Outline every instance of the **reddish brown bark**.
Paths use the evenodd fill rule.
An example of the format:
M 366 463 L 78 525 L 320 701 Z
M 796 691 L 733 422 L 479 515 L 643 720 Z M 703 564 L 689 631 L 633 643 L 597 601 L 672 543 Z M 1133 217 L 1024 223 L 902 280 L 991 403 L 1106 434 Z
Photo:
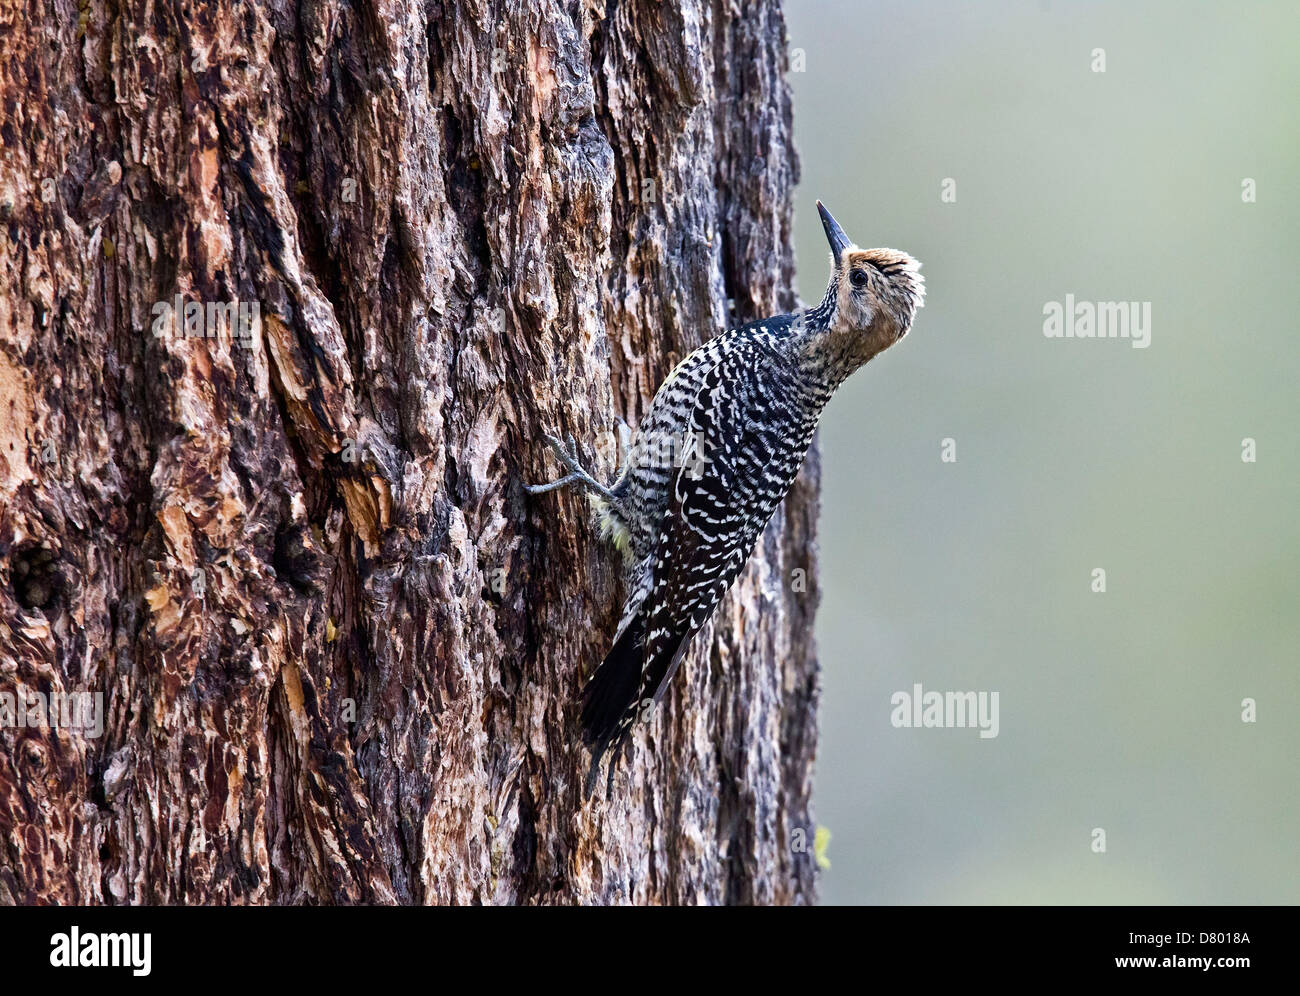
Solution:
M 0 901 L 21 903 L 566 902 L 808 902 L 814 897 L 810 773 L 815 744 L 815 455 L 655 720 L 640 733 L 612 800 L 583 801 L 576 693 L 607 647 L 620 608 L 619 561 L 596 537 L 580 495 L 527 497 L 519 482 L 553 474 L 540 431 L 574 432 L 605 475 L 614 470 L 616 418 L 634 423 L 676 358 L 730 323 L 791 306 L 790 197 L 796 176 L 781 13 L 775 3 L 451 4 L 24 2 L 0 12 L 0 691 L 103 693 L 103 733 L 15 725 L 0 730 Z M 261 321 L 245 341 L 155 334 L 160 304 L 255 303 Z

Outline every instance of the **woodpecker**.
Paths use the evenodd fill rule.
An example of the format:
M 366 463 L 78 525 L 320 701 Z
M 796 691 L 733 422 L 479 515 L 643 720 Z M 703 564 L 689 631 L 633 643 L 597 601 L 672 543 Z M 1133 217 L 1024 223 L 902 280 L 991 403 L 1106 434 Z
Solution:
M 661 700 L 694 635 L 706 622 L 747 561 L 761 533 L 798 475 L 824 408 L 840 384 L 867 361 L 906 336 L 925 297 L 919 262 L 906 253 L 886 248 L 862 249 L 853 243 L 819 200 L 816 205 L 831 249 L 831 274 L 826 294 L 816 307 L 755 321 L 714 337 L 683 359 L 661 384 L 632 442 L 624 469 L 611 487 L 599 483 L 582 467 L 574 440 L 544 437 L 568 473 L 552 483 L 526 487 L 534 495 L 577 483 L 587 490 L 603 533 L 624 555 L 627 597 L 612 647 L 584 689 L 581 716 L 583 739 L 593 755 L 585 789 L 590 797 L 604 755 L 612 749 L 608 780 L 637 720 Z

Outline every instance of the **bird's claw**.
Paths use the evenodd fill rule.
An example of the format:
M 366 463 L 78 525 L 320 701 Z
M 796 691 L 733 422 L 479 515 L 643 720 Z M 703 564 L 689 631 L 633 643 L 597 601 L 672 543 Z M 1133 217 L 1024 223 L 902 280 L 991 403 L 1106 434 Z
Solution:
M 570 472 L 557 481 L 536 485 L 524 485 L 525 490 L 534 495 L 546 493 L 576 482 L 580 482 L 608 499 L 612 497 L 609 491 L 586 472 L 579 461 L 576 440 L 570 432 L 567 437 L 567 445 L 555 436 L 543 432 L 543 437 L 562 465 Z
M 579 461 L 578 451 L 575 440 L 571 433 L 567 438 L 567 446 L 559 439 L 548 434 L 543 435 L 559 461 L 572 473 L 586 474 Z

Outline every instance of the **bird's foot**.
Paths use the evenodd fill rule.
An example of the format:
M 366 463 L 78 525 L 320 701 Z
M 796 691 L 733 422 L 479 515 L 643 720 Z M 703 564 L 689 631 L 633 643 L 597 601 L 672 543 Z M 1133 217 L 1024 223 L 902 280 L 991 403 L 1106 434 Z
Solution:
M 589 475 L 579 462 L 576 444 L 572 435 L 567 436 L 567 446 L 557 438 L 547 434 L 542 435 L 558 459 L 569 471 L 567 475 L 553 482 L 536 485 L 524 485 L 525 490 L 534 495 L 542 494 L 565 487 L 574 483 L 579 483 L 598 494 L 607 501 L 613 501 L 613 495 L 609 490 Z

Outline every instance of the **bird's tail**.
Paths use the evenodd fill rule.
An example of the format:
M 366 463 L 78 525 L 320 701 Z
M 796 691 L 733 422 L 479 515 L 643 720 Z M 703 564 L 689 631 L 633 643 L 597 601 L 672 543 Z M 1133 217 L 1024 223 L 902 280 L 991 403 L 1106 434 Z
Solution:
M 626 739 L 634 722 L 643 675 L 645 622 L 639 613 L 626 626 L 601 664 L 584 689 L 581 721 L 583 741 L 592 751 L 592 760 L 586 782 L 586 796 L 591 796 L 602 758 L 611 747 L 615 747 L 615 757 L 611 759 L 611 780 L 618 750 Z

